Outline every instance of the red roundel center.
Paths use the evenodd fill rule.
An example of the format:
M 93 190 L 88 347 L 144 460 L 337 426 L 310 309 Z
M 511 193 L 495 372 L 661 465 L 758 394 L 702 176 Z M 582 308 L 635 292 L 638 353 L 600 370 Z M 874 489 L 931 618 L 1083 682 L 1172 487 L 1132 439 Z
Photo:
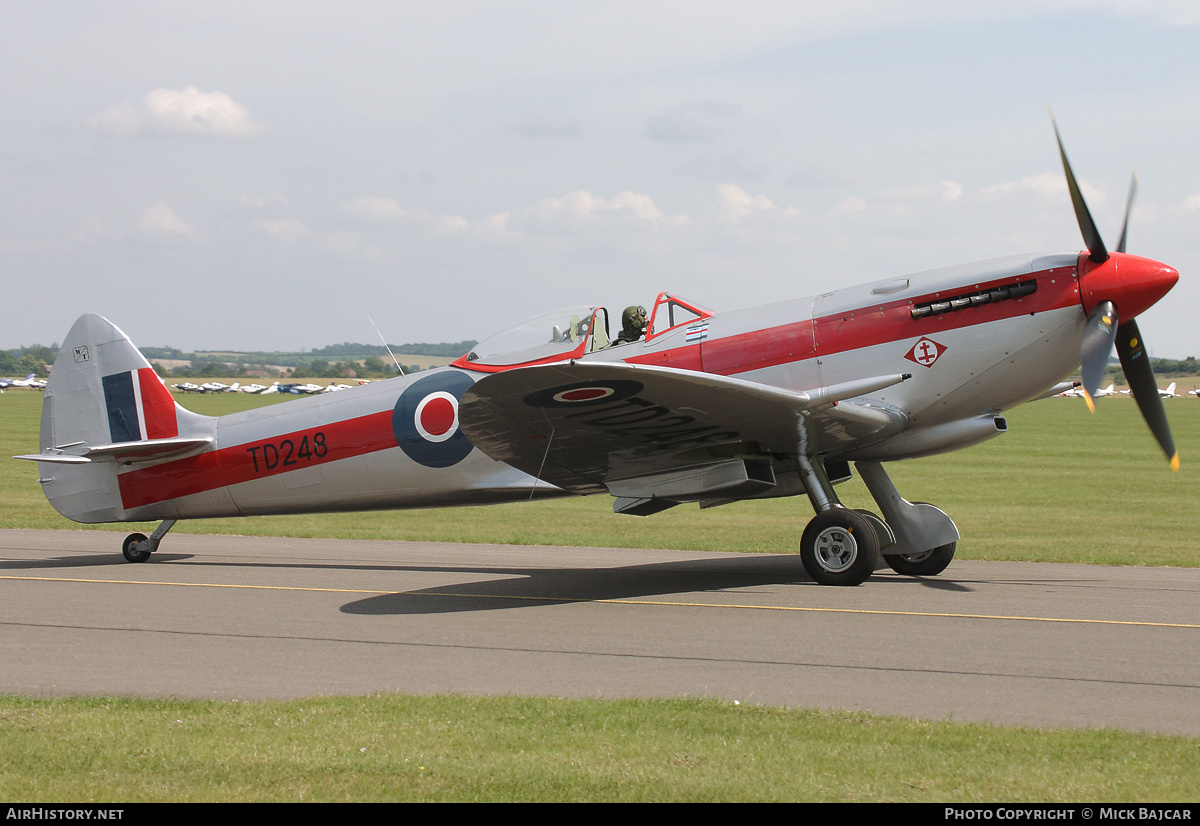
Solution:
M 555 395 L 555 400 L 563 402 L 581 402 L 590 401 L 611 395 L 613 391 L 610 387 L 588 387 L 578 388 L 562 392 Z
M 446 434 L 455 424 L 456 411 L 452 402 L 445 398 L 436 397 L 428 400 L 419 414 L 421 427 L 430 435 L 437 436 Z

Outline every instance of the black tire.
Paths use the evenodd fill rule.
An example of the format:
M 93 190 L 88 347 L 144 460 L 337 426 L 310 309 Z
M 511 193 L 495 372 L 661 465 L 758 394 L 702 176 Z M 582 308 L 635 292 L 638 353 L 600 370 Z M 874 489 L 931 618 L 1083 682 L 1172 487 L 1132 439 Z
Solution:
M 144 535 L 137 532 L 126 537 L 122 546 L 122 554 L 127 561 L 134 563 L 140 563 L 145 562 L 150 559 L 151 551 L 141 551 L 137 550 L 136 545 L 148 538 Z
M 884 555 L 884 561 L 894 571 L 902 575 L 917 576 L 935 576 L 943 572 L 953 559 L 956 548 L 956 543 L 952 542 L 928 551 L 916 554 L 900 555 Z
M 807 573 L 817 584 L 841 586 L 858 586 L 873 573 L 879 553 L 879 539 L 872 525 L 863 516 L 847 509 L 835 508 L 822 512 L 813 518 L 805 529 L 801 541 L 801 560 Z

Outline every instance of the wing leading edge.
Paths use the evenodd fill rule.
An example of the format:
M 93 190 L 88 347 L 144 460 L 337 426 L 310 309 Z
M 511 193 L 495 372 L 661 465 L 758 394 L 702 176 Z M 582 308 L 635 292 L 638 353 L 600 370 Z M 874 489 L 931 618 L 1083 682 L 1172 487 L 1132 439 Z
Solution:
M 483 377 L 463 395 L 459 410 L 461 426 L 472 443 L 486 454 L 558 487 L 582 494 L 609 492 L 622 498 L 685 501 L 726 500 L 761 494 L 775 484 L 774 467 L 802 451 L 810 455 L 831 454 L 902 431 L 908 419 L 897 409 L 863 401 L 846 401 L 903 381 L 908 374 L 888 375 L 801 392 L 716 375 L 641 365 L 575 362 L 516 369 Z

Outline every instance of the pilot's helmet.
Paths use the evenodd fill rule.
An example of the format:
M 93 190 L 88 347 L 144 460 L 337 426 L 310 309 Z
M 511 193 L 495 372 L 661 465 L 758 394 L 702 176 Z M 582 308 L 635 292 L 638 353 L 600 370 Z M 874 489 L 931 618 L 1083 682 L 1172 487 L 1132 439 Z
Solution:
M 640 334 L 646 327 L 647 323 L 647 315 L 644 306 L 628 306 L 622 313 L 622 324 L 623 330 L 627 333 L 636 333 Z

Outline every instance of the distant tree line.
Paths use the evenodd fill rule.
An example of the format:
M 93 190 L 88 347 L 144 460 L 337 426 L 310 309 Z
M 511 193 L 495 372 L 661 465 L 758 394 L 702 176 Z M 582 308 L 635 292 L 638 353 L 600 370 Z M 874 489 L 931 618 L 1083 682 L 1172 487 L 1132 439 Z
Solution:
M 147 347 L 139 348 L 163 377 L 183 378 L 220 376 L 227 377 L 242 377 L 290 375 L 299 378 L 383 378 L 398 375 L 397 367 L 382 345 L 343 343 L 305 353 L 222 353 L 233 358 L 219 358 L 210 353 L 188 353 L 173 347 Z M 59 343 L 48 346 L 37 344 L 0 351 L 0 376 L 23 377 L 31 373 L 40 378 L 46 378 L 59 350 Z M 392 345 L 393 354 L 401 355 L 441 356 L 453 358 L 467 353 L 476 342 L 467 341 L 456 343 Z M 400 364 L 405 374 L 422 370 L 419 365 Z M 343 349 L 349 351 L 346 357 L 336 360 L 325 357 Z M 160 365 L 161 361 L 188 362 L 169 368 Z
M 310 377 L 337 377 L 326 372 L 334 370 L 360 370 L 364 367 L 374 375 L 380 372 L 376 362 L 367 362 L 373 357 L 385 364 L 384 375 L 396 375 L 396 368 L 385 346 L 346 342 L 305 352 L 278 352 L 258 351 L 244 352 L 222 351 L 207 351 L 188 353 L 169 347 L 142 347 L 142 352 L 152 363 L 158 360 L 189 361 L 192 366 L 187 368 L 172 368 L 171 375 L 184 376 L 179 370 L 188 370 L 190 375 L 215 375 L 203 372 L 208 364 L 227 364 L 232 371 L 243 365 L 250 373 L 257 371 L 273 372 L 269 366 L 279 366 L 293 369 L 291 375 L 300 376 L 299 370 L 315 370 L 323 372 L 303 374 Z M 454 343 L 389 345 L 396 356 L 411 355 L 456 358 L 465 354 L 475 345 L 474 340 Z M 405 373 L 410 372 L 410 366 L 404 365 Z
M 296 378 L 384 378 L 398 375 L 396 364 L 390 360 L 386 361 L 376 356 L 368 356 L 360 362 L 356 361 L 342 361 L 330 363 L 322 359 L 315 359 L 299 365 L 292 370 L 291 375 Z M 422 370 L 416 365 L 402 365 L 405 375 Z
M 1183 359 L 1151 358 L 1151 366 L 1157 378 L 1175 378 L 1200 375 L 1200 362 L 1193 355 Z M 1107 380 L 1117 384 L 1123 384 L 1127 383 L 1122 369 L 1119 362 L 1112 362 L 1106 369 Z
M 48 365 L 52 364 L 57 353 L 58 343 L 48 347 L 36 344 L 11 350 L 0 350 L 0 376 L 23 378 L 31 373 L 40 378 L 45 378 L 48 374 Z

